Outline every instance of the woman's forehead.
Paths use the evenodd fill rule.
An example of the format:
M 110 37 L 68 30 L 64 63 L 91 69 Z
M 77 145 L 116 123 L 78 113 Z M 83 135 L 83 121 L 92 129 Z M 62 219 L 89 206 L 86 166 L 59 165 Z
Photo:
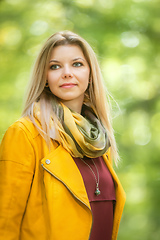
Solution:
M 76 45 L 73 45 L 69 44 L 67 45 L 63 45 L 57 46 L 53 48 L 51 54 L 51 58 L 61 59 L 66 58 L 74 58 L 72 59 L 77 58 L 81 58 L 85 59 L 84 53 L 83 52 L 80 46 Z

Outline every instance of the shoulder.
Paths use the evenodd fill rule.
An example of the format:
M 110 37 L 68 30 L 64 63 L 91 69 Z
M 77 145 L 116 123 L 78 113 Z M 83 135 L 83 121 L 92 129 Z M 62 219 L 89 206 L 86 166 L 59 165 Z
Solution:
M 38 131 L 30 119 L 25 117 L 26 118 L 21 118 L 14 123 L 7 129 L 0 145 L 0 160 L 6 161 L 10 161 L 18 163 L 22 165 L 28 166 L 33 163 L 33 162 L 29 160 L 34 158 L 33 157 L 35 153 L 35 143 L 34 138 L 39 135 Z
M 33 145 L 34 141 L 34 140 L 39 134 L 38 130 L 37 129 L 33 123 L 29 118 L 30 117 L 22 117 L 15 122 L 8 128 L 3 137 L 1 143 L 1 147 L 4 145 L 9 147 L 10 148 L 15 144 L 16 144 L 18 148 L 18 143 L 20 146 L 23 142 L 23 144 L 28 144 Z
M 17 132 L 24 132 L 26 135 L 31 137 L 34 138 L 39 135 L 39 133 L 36 127 L 29 117 L 23 117 L 19 119 L 10 126 L 7 131 L 10 131 L 8 132 L 15 130 L 15 134 Z

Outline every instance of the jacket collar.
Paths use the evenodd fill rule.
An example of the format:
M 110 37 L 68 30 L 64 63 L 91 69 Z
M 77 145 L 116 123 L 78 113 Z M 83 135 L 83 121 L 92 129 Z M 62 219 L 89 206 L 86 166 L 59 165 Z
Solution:
M 82 202 L 90 209 L 90 206 L 87 194 L 82 177 L 77 166 L 73 160 L 73 159 L 69 153 L 60 145 L 54 150 L 53 150 L 48 154 L 41 160 L 41 164 L 46 171 L 47 171 L 56 178 L 63 183 L 72 194 L 78 199 Z

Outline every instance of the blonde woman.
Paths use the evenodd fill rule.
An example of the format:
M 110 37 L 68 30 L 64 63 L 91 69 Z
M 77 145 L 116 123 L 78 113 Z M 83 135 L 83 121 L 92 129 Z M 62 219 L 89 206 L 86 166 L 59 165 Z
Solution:
M 13 240 L 86 240 L 117 240 L 118 229 L 125 201 L 125 193 L 112 167 L 112 158 L 117 161 L 118 155 L 112 127 L 110 121 L 109 108 L 107 102 L 99 66 L 93 50 L 85 40 L 76 34 L 68 31 L 55 33 L 46 41 L 39 54 L 35 63 L 22 118 L 9 127 L 2 141 L 0 149 L 0 239 Z

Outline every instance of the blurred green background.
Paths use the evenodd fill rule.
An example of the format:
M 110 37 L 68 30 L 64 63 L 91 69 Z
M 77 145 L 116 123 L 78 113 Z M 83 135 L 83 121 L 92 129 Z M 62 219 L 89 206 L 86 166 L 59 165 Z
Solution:
M 160 0 L 58 0 L 52 1 L 34 0 L 0 0 L 0 138 L 1 140 L 8 126 L 20 117 L 23 104 L 23 98 L 28 80 L 30 76 L 30 70 L 37 54 L 43 43 L 49 36 L 57 31 L 69 29 L 79 34 L 89 42 L 97 54 L 102 70 L 106 85 L 115 100 L 112 100 L 113 106 L 113 121 L 116 137 L 119 147 L 121 159 L 119 166 L 116 170 L 125 190 L 127 195 L 127 199 L 119 231 L 118 240 L 160 240 L 160 234 L 160 121 L 160 78 L 159 74 L 160 62 Z M 118 109 L 116 101 L 120 107 Z

